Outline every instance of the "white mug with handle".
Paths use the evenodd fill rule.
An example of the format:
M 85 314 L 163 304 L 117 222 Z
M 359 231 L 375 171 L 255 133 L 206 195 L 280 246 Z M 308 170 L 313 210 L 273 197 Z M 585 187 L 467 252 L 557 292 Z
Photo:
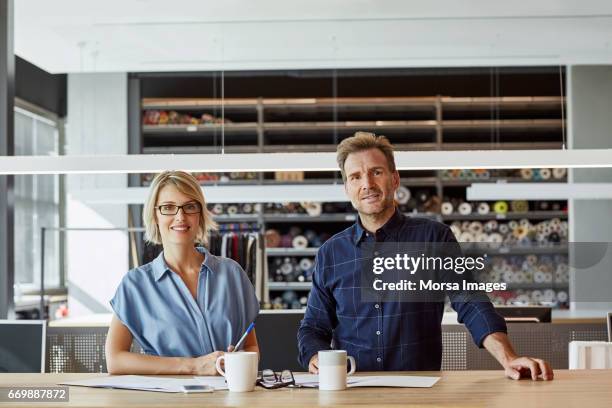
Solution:
M 331 391 L 342 390 L 346 389 L 347 385 L 347 377 L 353 374 L 356 369 L 355 359 L 351 356 L 347 356 L 347 352 L 344 350 L 326 350 L 318 352 L 319 386 L 319 390 Z M 347 374 L 347 360 L 350 361 L 350 370 Z
M 236 392 L 246 392 L 253 391 L 257 379 L 258 357 L 258 353 L 254 352 L 247 352 L 241 351 L 228 353 L 218 357 L 216 361 L 216 368 L 219 373 L 225 377 L 229 391 Z M 224 361 L 225 370 L 221 368 L 221 361 Z

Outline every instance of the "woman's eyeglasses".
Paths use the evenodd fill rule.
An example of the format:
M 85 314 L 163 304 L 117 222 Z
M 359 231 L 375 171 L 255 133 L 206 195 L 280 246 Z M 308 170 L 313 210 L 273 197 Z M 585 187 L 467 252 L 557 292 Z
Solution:
M 188 203 L 181 206 L 173 204 L 164 204 L 157 206 L 157 207 L 162 215 L 176 215 L 181 208 L 185 214 L 195 214 L 200 213 L 201 207 L 199 203 L 195 202 L 193 203 Z
M 267 389 L 276 389 L 284 387 L 296 387 L 294 376 L 290 370 L 284 370 L 279 373 L 277 373 L 270 369 L 266 369 L 258 373 L 257 384 Z

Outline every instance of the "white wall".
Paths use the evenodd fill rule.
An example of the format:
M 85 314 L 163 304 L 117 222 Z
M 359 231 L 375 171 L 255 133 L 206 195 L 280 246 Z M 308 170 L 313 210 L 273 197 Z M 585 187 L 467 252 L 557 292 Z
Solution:
M 66 128 L 66 154 L 127 154 L 127 73 L 114 74 L 69 74 L 68 79 L 68 120 Z M 128 242 L 127 233 L 118 231 L 78 232 L 66 232 L 67 248 L 66 258 L 69 312 L 71 317 L 111 311 L 109 302 L 121 278 L 128 269 Z M 66 180 L 67 200 L 67 226 L 75 228 L 92 228 L 127 227 L 127 206 L 119 204 L 89 205 L 70 197 L 74 192 L 83 189 L 127 187 L 127 175 L 69 175 Z

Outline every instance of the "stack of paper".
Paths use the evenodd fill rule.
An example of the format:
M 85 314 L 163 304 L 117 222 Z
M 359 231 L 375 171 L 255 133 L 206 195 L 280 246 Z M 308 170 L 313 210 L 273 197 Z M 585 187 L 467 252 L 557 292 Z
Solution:
M 59 383 L 60 385 L 81 386 L 104 388 L 124 389 L 174 393 L 183 391 L 183 386 L 188 385 L 208 385 L 217 390 L 228 389 L 224 377 L 197 377 L 184 379 L 155 377 L 131 375 L 121 375 L 115 376 L 97 377 L 83 380 Z

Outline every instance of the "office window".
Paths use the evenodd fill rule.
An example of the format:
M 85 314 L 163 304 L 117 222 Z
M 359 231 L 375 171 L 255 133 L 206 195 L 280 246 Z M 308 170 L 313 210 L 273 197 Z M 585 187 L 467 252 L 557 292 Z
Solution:
M 41 227 L 59 227 L 60 200 L 59 195 L 59 175 L 16 175 L 15 180 L 15 201 L 14 208 L 15 226 L 14 230 L 15 260 L 15 297 L 27 291 L 40 289 L 41 251 Z M 20 107 L 15 107 L 15 155 L 57 155 L 59 146 L 58 122 Z M 45 288 L 60 287 L 60 237 L 58 232 L 47 231 L 45 235 Z

